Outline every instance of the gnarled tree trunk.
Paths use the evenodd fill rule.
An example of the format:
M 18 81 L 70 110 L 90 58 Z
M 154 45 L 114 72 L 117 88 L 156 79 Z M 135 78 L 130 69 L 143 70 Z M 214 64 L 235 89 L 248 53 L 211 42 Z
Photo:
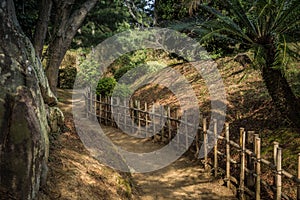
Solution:
M 84 2 L 78 10 L 75 10 L 71 15 L 72 4 L 74 4 L 74 0 L 67 1 L 56 1 L 56 5 L 57 13 L 56 20 L 55 24 L 59 24 L 59 26 L 55 28 L 55 36 L 53 40 L 49 45 L 48 50 L 46 72 L 48 78 L 51 90 L 56 94 L 56 89 L 58 81 L 58 77 L 59 67 L 62 61 L 64 56 L 70 45 L 74 37 L 78 30 L 81 26 L 88 13 L 96 4 L 97 0 L 91 0 Z
M 25 36 L 20 27 L 16 18 L 13 0 L 2 0 L 0 6 L 0 107 L 0 197 L 7 199 L 34 199 L 38 193 L 41 183 L 46 181 L 48 152 L 49 147 L 48 134 L 51 130 L 49 126 L 47 117 L 48 111 L 46 104 L 51 105 L 55 105 L 57 101 L 55 96 L 51 92 L 40 61 L 36 56 L 34 48 L 29 39 Z
M 40 3 L 39 10 L 39 15 L 35 31 L 34 40 L 34 47 L 38 56 L 41 58 L 43 51 L 44 44 L 46 37 L 49 22 L 52 8 L 53 2 L 52 0 L 42 0 L 38 3 Z

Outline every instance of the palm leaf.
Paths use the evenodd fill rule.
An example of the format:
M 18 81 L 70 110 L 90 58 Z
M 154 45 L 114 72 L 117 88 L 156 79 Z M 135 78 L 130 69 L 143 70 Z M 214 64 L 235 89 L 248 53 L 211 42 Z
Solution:
M 279 33 L 284 31 L 291 26 L 293 27 L 294 25 L 292 24 L 299 22 L 300 6 L 299 1 L 293 0 L 295 1 L 282 1 L 285 2 L 285 3 L 282 10 L 280 10 L 282 13 L 278 19 L 277 18 L 276 22 L 273 26 L 277 33 L 278 31 Z
M 257 31 L 254 25 L 249 19 L 246 14 L 246 12 L 242 5 L 240 1 L 233 1 L 227 0 L 227 3 L 231 6 L 231 10 L 235 16 L 237 16 L 239 20 L 240 21 L 245 25 L 251 34 L 257 34 Z
M 220 32 L 220 30 L 226 30 L 231 33 L 231 34 L 240 36 L 241 37 L 245 40 L 249 42 L 249 43 L 253 43 L 253 42 L 249 36 L 245 34 L 243 30 L 230 18 L 229 17 L 222 14 L 218 11 L 215 9 L 208 6 L 202 5 L 203 8 L 217 17 L 221 22 L 218 23 L 219 28 L 220 27 L 218 32 Z M 211 27 L 209 24 L 207 27 Z M 203 24 L 204 27 L 207 25 Z M 207 22 L 210 23 L 211 23 L 211 21 Z M 226 28 L 223 27 L 225 26 Z

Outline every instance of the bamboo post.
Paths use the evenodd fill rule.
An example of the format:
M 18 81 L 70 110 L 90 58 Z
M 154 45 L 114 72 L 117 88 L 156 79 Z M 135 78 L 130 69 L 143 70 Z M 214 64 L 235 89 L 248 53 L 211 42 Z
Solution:
M 170 108 L 168 105 L 167 112 L 167 118 L 168 122 L 167 120 L 168 128 L 168 141 L 171 141 L 172 136 L 171 133 L 171 120 L 170 119 L 171 115 Z
M 276 185 L 276 200 L 281 200 L 282 194 L 282 150 L 279 146 L 277 149 L 276 169 L 277 170 Z
M 156 134 L 156 128 L 155 123 L 156 125 L 155 118 L 155 110 L 154 103 L 151 105 L 153 105 L 152 108 L 152 117 L 153 131 L 153 136 L 157 135 Z
M 227 186 L 229 189 L 231 185 L 230 182 L 230 148 L 229 131 L 229 123 L 225 123 L 225 129 L 226 145 L 226 178 Z
M 148 107 L 147 103 L 146 101 L 144 105 L 145 109 L 144 107 L 145 115 L 145 126 L 146 134 L 145 132 L 147 138 L 148 136 L 149 138 L 148 127 L 148 111 L 147 113 Z
M 102 96 L 100 93 L 100 97 L 99 110 L 99 118 L 100 116 L 99 120 L 100 124 L 102 121 L 102 102 L 103 104 L 102 100 Z
M 123 127 L 124 125 L 124 130 L 127 131 L 127 111 L 126 113 L 127 110 L 126 101 L 124 98 L 123 102 L 124 116 L 124 120 Z
M 97 96 L 98 95 L 94 94 L 94 120 L 97 121 Z
M 89 106 L 88 103 L 89 103 L 88 99 L 89 91 L 88 93 L 88 88 L 86 89 L 85 102 L 86 116 L 87 119 L 89 114 L 88 111 Z
M 199 127 L 200 129 L 199 124 L 198 122 L 196 125 L 196 139 L 195 137 L 196 143 L 196 150 L 195 157 L 198 158 L 200 149 L 199 140 Z
M 179 142 L 180 138 L 179 134 L 180 134 L 178 130 L 178 123 L 180 123 L 176 120 L 178 120 L 178 109 L 176 109 L 175 112 L 175 120 L 176 118 L 175 125 L 176 130 L 177 134 L 176 132 L 177 142 L 177 146 L 178 150 L 179 148 L 180 140 Z
M 109 102 L 108 100 L 109 105 L 108 103 L 109 110 L 108 108 L 109 112 L 110 124 L 113 128 L 114 124 L 112 112 L 112 107 L 113 105 L 112 104 L 113 98 L 111 97 L 108 98 Z
M 135 108 L 134 102 L 132 99 L 130 102 L 130 108 L 131 112 L 130 116 L 131 120 L 130 119 L 131 123 L 130 122 L 131 126 L 131 133 L 134 134 L 135 129 L 134 131 L 135 119 L 135 112 L 134 108 Z
M 138 135 L 142 134 L 141 133 L 141 114 L 140 109 L 141 111 L 140 101 L 137 101 L 137 107 L 138 111 L 137 109 L 138 114 L 137 112 L 138 117 L 137 115 L 138 121 Z
M 273 158 L 274 166 L 277 166 L 277 151 L 279 147 L 279 143 L 277 142 L 272 143 L 274 144 L 273 153 Z M 277 174 L 274 174 L 273 179 L 273 184 L 276 188 L 276 184 L 277 180 L 276 182 Z
M 106 95 L 105 100 L 105 124 L 108 125 L 108 108 L 109 110 L 108 105 L 108 98 Z
M 240 128 L 240 145 L 241 149 L 240 160 L 240 178 L 239 195 L 240 199 L 244 200 L 245 198 L 244 190 L 245 176 L 245 133 L 244 128 Z
M 215 119 L 213 120 L 214 126 L 214 138 L 215 142 L 214 147 L 214 176 L 217 177 L 218 173 L 218 141 L 217 126 L 217 120 Z
M 256 179 L 256 200 L 260 200 L 260 194 L 261 186 L 260 188 L 261 182 L 261 159 L 260 161 L 261 157 L 261 140 L 258 136 L 257 134 L 257 137 L 255 139 L 255 143 L 256 149 L 255 147 L 256 153 L 255 151 L 256 155 L 256 160 L 257 158 L 256 167 L 256 176 L 257 174 Z
M 121 117 L 120 108 L 120 99 L 121 98 L 117 97 L 117 123 L 119 127 L 120 125 L 120 115 Z
M 300 179 L 300 153 L 298 153 L 298 173 L 297 176 L 299 182 Z M 297 200 L 300 200 L 300 183 L 297 183 Z
M 184 117 L 185 131 L 185 144 L 187 150 L 189 148 L 188 141 L 188 119 L 186 113 L 184 113 Z
M 207 122 L 206 118 L 203 118 L 203 134 L 204 140 L 203 138 L 204 154 L 204 167 L 206 171 L 208 168 L 207 163 L 208 165 L 208 159 L 207 144 Z
M 92 91 L 90 91 L 89 100 L 89 107 L 90 105 L 89 111 L 92 118 L 93 116 L 92 117 L 93 113 L 93 98 Z
M 256 156 L 257 154 L 257 144 L 256 141 L 258 137 L 259 139 L 259 135 L 258 134 L 254 134 L 254 152 Z M 255 166 L 256 166 L 256 165 L 255 164 Z
M 161 142 L 163 142 L 164 134 L 164 110 L 165 112 L 164 107 L 161 107 L 160 118 L 160 122 L 162 126 L 161 133 Z
M 247 168 L 249 169 L 250 173 L 247 177 L 246 175 L 246 187 L 250 188 L 254 187 L 255 183 L 255 178 L 253 174 L 254 172 L 254 168 L 252 156 L 247 154 L 246 158 Z M 252 147 L 253 147 L 253 143 L 254 133 L 256 132 L 252 131 L 248 131 L 247 134 L 247 145 Z

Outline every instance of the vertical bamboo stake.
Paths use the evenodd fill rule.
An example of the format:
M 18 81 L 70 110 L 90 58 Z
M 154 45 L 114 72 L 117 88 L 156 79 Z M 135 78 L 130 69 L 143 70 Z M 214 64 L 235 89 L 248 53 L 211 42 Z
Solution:
M 109 102 L 108 100 L 109 106 L 109 112 L 110 120 L 110 124 L 113 128 L 114 125 L 114 122 L 112 112 L 113 101 L 112 103 L 113 99 L 113 97 L 109 97 Z
M 137 115 L 138 118 L 138 135 L 142 134 L 141 133 L 141 110 L 140 101 L 137 101 L 137 107 L 138 111 L 137 109 L 138 114 L 137 112 L 138 116 Z
M 88 106 L 89 108 L 88 103 L 88 89 L 86 89 L 85 98 L 85 104 L 86 114 L 86 118 L 88 118 Z
M 90 91 L 90 93 L 89 97 L 90 95 L 89 99 L 90 103 L 89 104 L 90 108 L 89 109 L 91 117 L 92 120 L 93 115 L 92 117 L 93 113 L 93 98 L 92 91 Z
M 229 140 L 230 142 L 229 137 L 229 123 L 225 123 L 225 129 L 226 145 L 226 175 L 227 183 L 227 187 L 230 188 L 230 161 L 230 145 Z
M 97 121 L 97 96 L 95 93 L 94 98 L 94 120 Z
M 146 101 L 144 105 L 145 109 L 144 107 L 145 115 L 145 126 L 146 134 L 145 132 L 147 138 L 148 136 L 149 138 L 148 127 L 148 111 L 147 113 L 148 107 L 147 103 Z
M 90 102 L 90 99 L 89 101 L 90 95 L 90 88 L 88 88 L 87 91 L 87 116 L 89 119 L 89 110 L 90 112 L 89 108 L 90 110 L 90 104 L 89 106 Z
M 160 118 L 160 122 L 162 126 L 161 133 L 161 142 L 163 142 L 164 134 L 164 110 L 165 112 L 164 107 L 161 107 Z
M 185 144 L 187 150 L 189 148 L 188 141 L 188 121 L 186 113 L 184 113 L 184 117 L 185 131 Z
M 126 132 L 127 130 L 127 111 L 126 113 L 127 109 L 129 109 L 126 105 L 126 101 L 124 98 L 123 102 L 124 116 L 124 124 L 123 125 Z
M 244 200 L 245 198 L 244 192 L 245 174 L 245 133 L 244 128 L 240 128 L 240 144 L 241 148 L 240 161 L 241 162 L 240 169 L 240 186 L 239 190 L 240 199 Z
M 257 174 L 256 181 L 256 200 L 260 200 L 260 193 L 261 187 L 260 189 L 261 182 L 260 184 L 261 180 L 261 159 L 260 161 L 261 157 L 261 140 L 258 136 L 258 134 L 255 141 L 256 151 L 256 157 L 257 161 L 256 166 L 256 176 Z
M 102 120 L 102 96 L 100 93 L 100 97 L 99 108 L 99 121 L 101 124 Z
M 255 184 L 255 177 L 253 176 L 254 170 L 253 160 L 251 156 L 252 155 L 247 155 L 247 168 L 249 169 L 250 173 L 247 177 L 246 175 L 246 185 L 248 188 L 252 188 Z M 252 131 L 248 131 L 247 134 L 247 143 L 248 145 L 253 147 L 253 143 L 254 133 L 256 132 Z
M 300 153 L 298 153 L 298 172 L 297 177 L 299 181 L 300 179 Z M 300 183 L 297 183 L 297 200 L 300 200 Z
M 176 119 L 175 124 L 176 132 L 177 142 L 177 146 L 178 150 L 179 148 L 180 140 L 179 142 L 180 138 L 179 134 L 180 134 L 178 130 L 178 123 L 180 123 L 176 120 L 178 120 L 178 109 L 176 109 L 175 112 L 175 119 Z
M 170 115 L 171 111 L 170 113 L 170 108 L 168 105 L 167 112 L 167 117 L 168 123 L 167 121 L 168 127 L 168 141 L 171 141 L 171 136 L 172 138 L 171 131 L 171 119 L 170 121 L 171 113 Z
M 257 144 L 256 141 L 258 137 L 259 139 L 259 135 L 258 134 L 254 134 L 254 152 L 256 156 L 257 154 Z M 255 166 L 256 166 L 256 165 L 255 164 Z
M 204 140 L 203 138 L 204 153 L 204 167 L 206 171 L 208 168 L 207 163 L 208 165 L 208 157 L 207 153 L 208 155 L 207 148 L 207 122 L 206 118 L 203 118 L 203 132 Z
M 277 166 L 277 151 L 279 147 L 279 143 L 277 142 L 272 143 L 274 144 L 273 153 L 273 158 L 274 166 Z M 277 174 L 274 174 L 273 180 L 273 184 L 276 188 L 276 184 L 277 180 L 276 182 Z
M 151 105 L 153 105 L 152 108 L 152 117 L 153 131 L 153 136 L 157 135 L 156 134 L 156 128 L 155 123 L 156 125 L 155 118 L 155 110 L 154 103 Z
M 214 138 L 215 142 L 214 147 L 214 176 L 217 177 L 218 173 L 218 141 L 217 126 L 217 120 L 215 119 L 213 120 L 214 126 Z
M 109 106 L 108 105 L 109 99 L 106 95 L 105 102 L 105 124 L 108 125 L 108 120 L 109 112 L 108 114 L 109 110 Z
M 199 123 L 197 123 L 196 126 L 196 139 L 195 137 L 196 143 L 196 150 L 195 157 L 198 158 L 200 149 L 199 140 Z
M 131 123 L 130 122 L 131 126 L 131 133 L 134 134 L 135 129 L 134 131 L 135 117 L 135 113 L 134 106 L 135 108 L 134 102 L 132 99 L 130 102 L 131 115 L 130 113 L 131 117 L 130 115 L 131 121 L 130 119 Z
M 117 97 L 117 112 L 116 110 L 117 114 L 117 123 L 119 127 L 120 125 L 120 114 L 121 116 L 120 109 L 120 99 L 121 98 Z
M 276 169 L 277 170 L 276 185 L 276 200 L 281 200 L 282 194 L 282 150 L 279 146 L 277 149 Z

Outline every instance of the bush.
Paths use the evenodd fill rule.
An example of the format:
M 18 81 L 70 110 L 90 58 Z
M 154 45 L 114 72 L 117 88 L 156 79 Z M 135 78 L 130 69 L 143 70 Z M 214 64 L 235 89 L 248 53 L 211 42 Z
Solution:
M 115 75 L 116 80 L 120 83 L 127 84 L 132 84 L 136 81 L 148 74 L 159 71 L 159 69 L 161 69 L 164 67 L 154 62 L 151 62 L 151 64 L 142 64 L 138 65 L 135 67 L 125 67 L 118 69 Z M 121 78 L 126 72 L 126 78 L 125 76 L 122 80 Z
M 116 71 L 114 74 L 114 76 L 117 82 L 118 81 L 119 81 L 122 76 L 130 70 L 134 68 L 133 66 L 125 66 L 123 67 L 122 67 L 117 70 Z
M 105 78 L 101 78 L 98 83 L 96 90 L 96 94 L 98 95 L 111 96 L 114 89 L 114 86 L 115 88 L 117 82 L 116 81 L 113 77 L 103 77 Z
M 58 86 L 59 88 L 66 89 L 73 89 L 74 84 L 77 73 L 77 69 L 74 67 L 66 67 L 62 69 L 59 69 Z
M 85 59 L 80 63 L 78 72 L 77 77 L 77 87 L 81 87 L 83 88 L 89 86 L 93 86 L 93 87 L 98 84 L 99 76 L 99 65 L 97 61 L 90 57 L 88 57 Z
M 113 95 L 116 97 L 118 97 L 122 99 L 128 97 L 132 94 L 132 90 L 130 89 L 128 85 L 124 84 L 117 84 L 116 89 L 115 87 Z

